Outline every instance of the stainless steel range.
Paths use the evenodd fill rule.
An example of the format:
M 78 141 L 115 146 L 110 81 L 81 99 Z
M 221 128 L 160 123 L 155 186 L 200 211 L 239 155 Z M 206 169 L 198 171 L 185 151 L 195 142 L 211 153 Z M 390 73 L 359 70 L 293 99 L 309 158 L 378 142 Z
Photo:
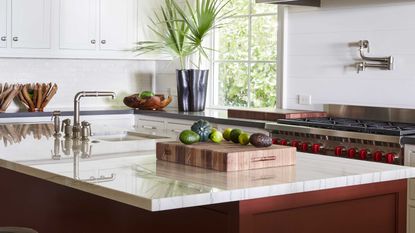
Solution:
M 403 147 L 401 140 L 403 136 L 415 135 L 415 110 L 382 108 L 370 107 L 330 105 L 325 108 L 329 117 L 323 118 L 283 119 L 277 121 L 277 123 L 271 123 L 266 125 L 266 129 L 270 131 L 274 139 L 274 144 L 287 145 L 296 147 L 299 151 L 334 156 L 348 158 L 403 165 L 405 159 Z

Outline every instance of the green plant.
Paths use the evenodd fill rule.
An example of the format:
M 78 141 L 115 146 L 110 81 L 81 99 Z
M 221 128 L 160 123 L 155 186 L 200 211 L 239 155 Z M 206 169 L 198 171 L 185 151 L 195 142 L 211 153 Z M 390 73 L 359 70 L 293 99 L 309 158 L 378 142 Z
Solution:
M 224 19 L 232 15 L 231 11 L 224 12 L 224 8 L 231 0 L 196 0 L 194 6 L 187 0 L 185 2 L 185 7 L 183 8 L 174 0 L 165 0 L 165 5 L 161 7 L 160 13 L 155 12 L 155 17 L 152 21 L 152 25 L 149 27 L 159 39 L 158 41 L 142 41 L 138 42 L 135 51 L 141 54 L 156 51 L 170 54 L 179 60 L 182 69 L 186 68 L 186 60 L 191 56 L 197 54 L 199 59 L 197 67 L 200 68 L 202 56 L 208 59 L 208 54 L 206 51 L 211 49 L 204 46 L 203 42 L 206 37 L 211 31 L 220 26 Z

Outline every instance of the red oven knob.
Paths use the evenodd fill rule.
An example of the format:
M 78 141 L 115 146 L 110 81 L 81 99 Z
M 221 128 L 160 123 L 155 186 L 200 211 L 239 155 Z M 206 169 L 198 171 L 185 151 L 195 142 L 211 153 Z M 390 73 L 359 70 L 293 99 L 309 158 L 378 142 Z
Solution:
M 397 159 L 397 155 L 394 153 L 390 153 L 386 154 L 386 159 L 387 163 L 392 164 L 394 164 L 396 159 Z
M 344 151 L 345 151 L 345 148 L 342 146 L 336 146 L 334 152 L 336 156 L 342 156 Z
M 279 144 L 279 139 L 277 138 L 273 138 L 272 141 L 273 144 L 275 145 Z
M 354 148 L 350 148 L 347 152 L 348 158 L 356 158 L 357 151 L 358 150 Z
M 320 153 L 321 149 L 322 149 L 322 145 L 320 144 L 313 144 L 311 149 L 312 151 L 312 153 L 317 153 L 315 154 Z
M 295 140 L 294 140 L 290 142 L 290 144 L 293 148 L 294 147 L 298 148 L 300 144 L 300 142 Z
M 279 143 L 280 145 L 284 145 L 284 146 L 288 145 L 288 140 L 284 139 L 280 140 Z
M 359 158 L 362 160 L 366 160 L 368 159 L 369 151 L 366 149 L 361 149 L 359 152 Z
M 381 162 L 382 161 L 383 153 L 380 151 L 376 151 L 373 155 L 373 160 L 377 162 Z
M 309 147 L 309 143 L 303 143 L 301 144 L 300 145 L 300 151 L 305 152 L 307 152 Z

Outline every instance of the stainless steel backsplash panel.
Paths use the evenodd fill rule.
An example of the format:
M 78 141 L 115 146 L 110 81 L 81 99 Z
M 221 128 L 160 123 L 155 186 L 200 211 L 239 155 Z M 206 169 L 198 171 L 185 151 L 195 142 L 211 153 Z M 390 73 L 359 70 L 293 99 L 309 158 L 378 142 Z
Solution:
M 411 123 L 415 123 L 415 109 L 386 108 L 380 107 L 353 106 L 347 105 L 326 105 L 325 110 L 328 114 L 328 116 L 333 117 L 352 118 L 357 119 L 372 120 L 387 121 L 396 122 Z

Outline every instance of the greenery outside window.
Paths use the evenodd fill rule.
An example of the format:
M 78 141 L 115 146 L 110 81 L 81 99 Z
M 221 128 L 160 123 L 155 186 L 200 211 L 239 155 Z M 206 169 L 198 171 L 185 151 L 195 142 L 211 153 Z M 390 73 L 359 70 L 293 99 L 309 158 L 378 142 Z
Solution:
M 276 107 L 277 93 L 276 87 L 277 81 L 277 41 L 278 19 L 278 9 L 277 5 L 265 4 L 255 4 L 255 0 L 232 0 L 227 7 L 235 10 L 235 14 L 225 25 L 214 32 L 213 47 L 215 51 L 213 53 L 213 84 L 212 97 L 213 105 L 227 108 L 230 107 L 248 107 L 255 108 Z

